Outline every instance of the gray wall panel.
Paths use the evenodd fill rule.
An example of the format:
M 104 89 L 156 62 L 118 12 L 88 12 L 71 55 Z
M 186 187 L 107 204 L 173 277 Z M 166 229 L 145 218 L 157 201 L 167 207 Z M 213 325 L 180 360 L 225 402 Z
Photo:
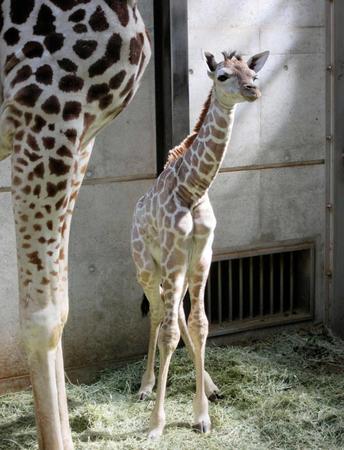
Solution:
M 0 301 L 1 305 L 0 324 L 0 379 L 14 375 L 22 374 L 26 370 L 26 366 L 22 350 L 19 344 L 19 325 L 18 302 L 17 278 L 14 225 L 12 212 L 11 197 L 9 193 L 0 193 L 0 215 L 1 221 L 0 244 L 1 255 L 0 262 Z
M 81 365 L 89 365 L 109 360 L 122 359 L 146 352 L 147 322 L 142 320 L 140 309 L 142 291 L 135 278 L 135 272 L 130 253 L 130 233 L 133 209 L 140 195 L 148 189 L 150 182 L 130 182 L 91 186 L 84 186 L 81 191 L 72 227 L 70 254 L 70 315 L 65 334 L 65 344 L 66 364 L 70 366 Z
M 207 7 L 207 2 L 191 0 L 189 4 L 189 13 L 190 107 L 190 127 L 194 125 L 211 85 L 201 55 L 201 49 L 213 52 L 218 60 L 222 58 L 221 51 L 229 48 L 238 50 L 246 57 L 263 50 L 270 49 L 271 55 L 262 72 L 258 74 L 263 97 L 253 105 L 245 104 L 238 106 L 234 128 L 229 150 L 222 167 L 228 167 L 257 164 L 283 163 L 293 161 L 317 160 L 325 157 L 325 9 L 322 0 L 311 0 L 282 2 L 277 0 L 250 2 L 229 0 L 225 2 L 213 1 L 211 15 Z
M 192 128 L 211 85 L 207 77 L 205 64 L 201 60 L 201 49 L 211 51 L 220 60 L 222 51 L 229 48 L 240 50 L 245 58 L 259 51 L 270 50 L 271 54 L 263 70 L 258 75 L 263 97 L 254 104 L 238 105 L 231 142 L 222 167 L 226 172 L 220 174 L 215 182 L 210 195 L 218 222 L 215 237 L 215 250 L 229 251 L 240 248 L 254 248 L 261 245 L 277 245 L 286 242 L 312 239 L 316 245 L 316 318 L 323 319 L 325 299 L 324 283 L 325 197 L 325 113 L 326 93 L 325 76 L 326 72 L 325 53 L 325 5 L 323 0 L 304 0 L 214 1 L 209 10 L 209 1 L 189 0 L 190 107 L 190 123 Z M 246 170 L 251 166 L 259 165 L 261 170 Z

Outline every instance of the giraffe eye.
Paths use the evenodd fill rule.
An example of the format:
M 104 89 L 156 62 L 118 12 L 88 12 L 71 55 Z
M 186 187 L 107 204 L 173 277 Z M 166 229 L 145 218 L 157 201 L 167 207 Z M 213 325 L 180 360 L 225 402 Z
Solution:
M 229 77 L 229 75 L 223 75 L 225 74 L 218 76 L 218 80 L 222 82 L 227 80 Z

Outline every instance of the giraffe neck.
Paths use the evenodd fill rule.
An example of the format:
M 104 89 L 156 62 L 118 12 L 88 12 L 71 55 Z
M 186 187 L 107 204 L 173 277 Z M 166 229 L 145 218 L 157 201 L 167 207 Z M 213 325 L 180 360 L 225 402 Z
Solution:
M 197 136 L 190 147 L 181 158 L 181 162 L 177 167 L 177 174 L 179 183 L 179 192 L 182 197 L 190 203 L 194 203 L 205 195 L 218 173 L 225 155 L 227 147 L 231 134 L 234 120 L 235 104 L 229 107 L 222 105 L 217 99 L 213 91 L 209 108 L 199 132 Z

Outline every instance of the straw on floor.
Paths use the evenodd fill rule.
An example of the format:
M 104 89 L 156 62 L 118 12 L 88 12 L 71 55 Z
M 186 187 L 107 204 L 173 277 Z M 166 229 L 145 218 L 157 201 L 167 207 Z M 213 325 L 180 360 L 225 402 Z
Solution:
M 153 399 L 140 403 L 136 396 L 143 367 L 143 362 L 132 363 L 121 369 L 103 372 L 98 381 L 91 385 L 67 385 L 70 405 L 70 418 L 76 450 L 141 449 L 198 449 L 243 449 L 247 450 L 270 449 L 344 449 L 344 342 L 333 337 L 319 328 L 300 332 L 278 334 L 263 341 L 219 348 L 211 347 L 207 349 L 207 367 L 216 383 L 221 387 L 224 398 L 216 403 L 210 404 L 210 413 L 213 425 L 212 433 L 204 436 L 192 431 L 192 398 L 194 390 L 194 375 L 193 368 L 184 349 L 177 350 L 171 366 L 166 404 L 167 425 L 163 438 L 156 442 L 150 442 L 146 437 L 149 416 L 153 405 Z M 31 393 L 27 391 L 0 397 L 0 450 L 37 449 L 34 425 L 34 417 Z

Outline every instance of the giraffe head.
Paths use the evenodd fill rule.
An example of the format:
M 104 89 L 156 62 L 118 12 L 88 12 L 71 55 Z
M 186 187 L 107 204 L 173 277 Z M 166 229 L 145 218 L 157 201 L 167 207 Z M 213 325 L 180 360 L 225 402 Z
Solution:
M 224 60 L 217 64 L 213 54 L 205 51 L 204 55 L 208 68 L 208 76 L 213 80 L 214 86 L 214 91 L 217 99 L 222 105 L 230 107 L 237 103 L 248 101 L 252 102 L 258 99 L 262 94 L 254 82 L 257 78 L 256 73 L 260 71 L 264 65 L 269 55 L 269 50 L 255 55 L 250 58 L 245 62 L 242 57 L 234 52 L 230 53 L 226 52 L 222 52 Z

